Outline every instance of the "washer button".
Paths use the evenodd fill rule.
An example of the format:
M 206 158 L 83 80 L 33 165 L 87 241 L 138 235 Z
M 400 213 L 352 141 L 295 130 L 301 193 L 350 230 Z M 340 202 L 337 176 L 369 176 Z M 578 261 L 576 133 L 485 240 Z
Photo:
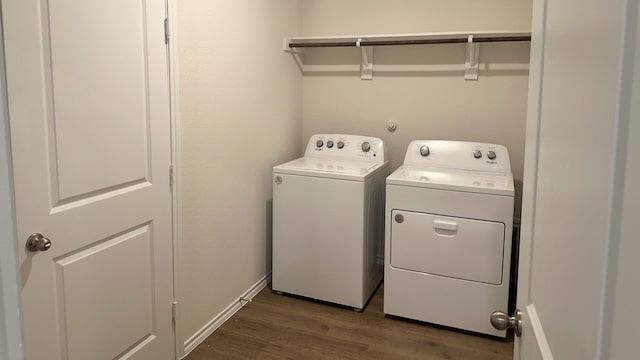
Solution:
M 344 142 L 342 141 L 338 141 L 337 146 L 338 149 L 340 149 L 344 148 Z
M 371 147 L 370 143 L 368 142 L 364 142 L 361 147 L 362 151 L 366 153 L 370 151 Z
M 482 152 L 480 150 L 477 150 L 473 151 L 473 154 L 474 158 L 479 159 L 482 157 Z
M 333 148 L 334 144 L 335 143 L 331 140 L 328 140 L 326 144 L 327 148 Z
M 322 148 L 324 144 L 323 140 L 317 140 L 316 145 L 317 148 Z

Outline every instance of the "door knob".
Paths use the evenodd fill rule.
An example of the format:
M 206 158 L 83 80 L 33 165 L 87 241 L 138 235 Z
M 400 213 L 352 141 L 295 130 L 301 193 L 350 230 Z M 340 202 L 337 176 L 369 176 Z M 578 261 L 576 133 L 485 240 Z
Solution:
M 26 246 L 27 250 L 33 252 L 41 251 L 45 251 L 49 250 L 52 244 L 50 240 L 42 235 L 43 234 L 35 233 L 31 235 L 27 238 Z
M 515 316 L 510 316 L 506 313 L 502 311 L 494 311 L 490 317 L 490 321 L 493 327 L 498 330 L 504 330 L 508 328 L 513 329 L 516 336 L 521 336 L 522 330 L 522 326 L 521 313 L 519 309 L 515 309 Z

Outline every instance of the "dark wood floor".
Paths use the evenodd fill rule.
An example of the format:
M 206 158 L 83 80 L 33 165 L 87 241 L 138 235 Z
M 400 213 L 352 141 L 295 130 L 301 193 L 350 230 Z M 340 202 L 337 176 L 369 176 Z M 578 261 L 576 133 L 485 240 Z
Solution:
M 284 295 L 276 295 L 266 288 L 193 351 L 185 360 L 236 359 L 441 359 L 486 360 L 512 359 L 513 349 L 513 340 L 499 340 L 445 329 L 409 321 L 385 317 L 382 310 L 383 286 L 381 286 L 363 312 L 359 313 L 352 310 Z

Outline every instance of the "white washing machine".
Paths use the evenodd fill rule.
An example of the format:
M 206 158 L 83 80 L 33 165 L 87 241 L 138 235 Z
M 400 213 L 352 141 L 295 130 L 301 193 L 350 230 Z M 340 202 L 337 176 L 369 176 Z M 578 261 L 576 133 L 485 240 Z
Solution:
M 506 331 L 498 331 L 491 326 L 489 316 L 495 310 L 506 309 L 508 305 L 514 199 L 514 186 L 508 151 L 501 145 L 453 141 L 413 141 L 408 148 L 403 165 L 386 179 L 385 279 L 384 310 L 386 314 L 502 337 L 506 337 Z
M 384 203 L 385 179 L 390 173 L 384 142 L 378 138 L 349 135 L 313 135 L 308 142 L 304 157 L 275 167 L 273 171 L 273 256 L 272 289 L 279 292 L 293 294 L 351 307 L 359 310 L 363 308 L 383 278 L 384 237 Z

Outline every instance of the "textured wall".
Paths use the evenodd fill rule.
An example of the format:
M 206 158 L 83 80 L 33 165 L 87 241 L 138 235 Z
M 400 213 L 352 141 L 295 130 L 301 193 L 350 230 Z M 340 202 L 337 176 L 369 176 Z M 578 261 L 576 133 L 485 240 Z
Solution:
M 293 59 L 282 53 L 282 38 L 300 33 L 300 2 L 296 0 L 187 1 L 178 0 L 179 85 L 182 156 L 182 232 L 179 249 L 179 272 L 180 330 L 183 342 L 199 330 L 271 269 L 270 211 L 271 187 L 270 175 L 272 166 L 300 155 L 301 119 L 301 74 Z
M 389 146 L 393 170 L 401 164 L 409 141 L 419 139 L 444 139 L 486 142 L 504 144 L 509 150 L 517 189 L 516 217 L 519 217 L 523 167 L 528 78 L 529 43 L 496 43 L 480 45 L 480 70 L 479 81 L 465 81 L 463 77 L 465 46 L 461 44 L 378 47 L 374 49 L 374 79 L 370 81 L 359 80 L 360 55 L 356 48 L 306 49 L 304 56 L 303 144 L 312 134 L 326 132 L 353 133 L 381 137 Z M 493 0 L 489 1 L 401 0 L 308 0 L 303 2 L 303 32 L 305 36 L 312 36 L 492 30 L 530 31 L 531 1 Z M 390 120 L 398 122 L 398 131 L 389 134 L 384 125 Z

